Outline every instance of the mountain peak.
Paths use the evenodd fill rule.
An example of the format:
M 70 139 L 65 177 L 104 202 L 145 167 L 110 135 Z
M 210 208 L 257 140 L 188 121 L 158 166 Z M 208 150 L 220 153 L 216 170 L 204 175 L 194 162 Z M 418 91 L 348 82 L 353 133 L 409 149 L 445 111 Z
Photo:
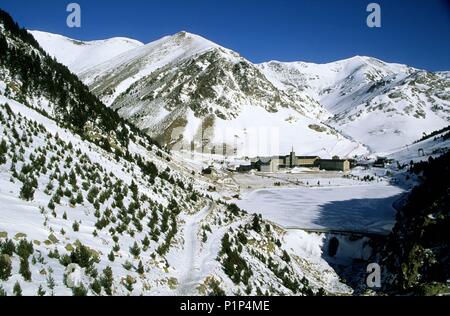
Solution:
M 192 37 L 197 36 L 199 35 L 195 34 L 182 30 L 182 31 L 177 32 L 174 36 L 182 38 L 185 37 Z
M 146 44 L 150 46 L 161 41 L 174 41 L 178 45 L 197 46 L 201 46 L 207 48 L 217 48 L 221 46 L 199 35 L 185 31 L 180 31 L 178 33 L 164 37 L 162 39 Z

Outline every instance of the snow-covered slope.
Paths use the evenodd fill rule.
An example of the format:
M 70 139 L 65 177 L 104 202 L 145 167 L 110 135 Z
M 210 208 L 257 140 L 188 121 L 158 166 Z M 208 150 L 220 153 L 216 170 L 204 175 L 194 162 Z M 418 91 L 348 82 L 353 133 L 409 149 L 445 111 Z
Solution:
M 428 157 L 438 157 L 444 154 L 450 150 L 450 131 L 439 133 L 424 140 L 416 142 L 395 150 L 391 152 L 383 153 L 382 154 L 388 157 L 397 161 L 402 165 L 404 164 L 409 165 L 412 160 L 414 163 L 430 159 Z
M 385 79 L 363 88 L 352 97 L 347 99 L 347 103 L 353 102 L 353 107 L 336 115 L 329 120 L 329 124 L 367 145 L 375 152 L 390 150 L 410 143 L 418 139 L 422 136 L 448 126 L 450 122 L 450 82 L 443 80 L 435 74 L 423 71 L 416 71 L 405 78 L 397 81 L 391 82 Z
M 113 38 L 105 40 L 91 41 L 81 41 L 75 40 L 59 35 L 45 32 L 35 31 L 29 31 L 35 38 L 44 50 L 54 57 L 61 63 L 67 66 L 73 73 L 79 73 L 98 64 L 105 62 L 110 59 L 126 52 L 144 45 L 138 41 L 126 38 Z
M 181 32 L 173 36 L 168 36 L 141 47 L 132 51 L 106 63 L 99 63 L 94 67 L 83 72 L 78 73 L 81 79 L 108 105 L 112 104 L 117 97 L 128 89 L 132 84 L 149 75 L 155 71 L 169 64 L 178 62 L 214 48 L 220 47 L 214 43 L 195 35 L 192 35 L 185 32 Z
M 306 92 L 317 100 L 332 114 L 336 114 L 346 110 L 352 104 L 345 100 L 349 96 L 351 96 L 365 86 L 386 78 L 404 78 L 412 70 L 405 65 L 393 64 L 388 64 L 373 58 L 361 56 L 356 56 L 348 59 L 326 64 L 318 64 L 298 62 L 285 63 L 274 61 L 258 65 L 263 71 L 278 87 L 292 91 L 300 90 Z
M 448 80 L 450 80 L 450 71 L 445 71 L 441 72 L 436 73 L 445 79 Z

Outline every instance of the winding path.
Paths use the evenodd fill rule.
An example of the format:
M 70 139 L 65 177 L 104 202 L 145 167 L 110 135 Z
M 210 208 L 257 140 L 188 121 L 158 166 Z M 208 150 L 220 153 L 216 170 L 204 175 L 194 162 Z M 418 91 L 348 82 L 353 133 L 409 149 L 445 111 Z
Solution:
M 217 254 L 213 254 L 213 251 L 202 251 L 201 246 L 201 236 L 199 235 L 201 222 L 213 209 L 214 205 L 212 203 L 196 214 L 189 216 L 186 221 L 184 232 L 184 245 L 183 258 L 182 260 L 185 264 L 179 283 L 177 290 L 177 295 L 183 296 L 194 295 L 198 295 L 197 287 L 200 283 L 208 274 L 205 266 L 208 262 L 209 259 L 213 260 Z

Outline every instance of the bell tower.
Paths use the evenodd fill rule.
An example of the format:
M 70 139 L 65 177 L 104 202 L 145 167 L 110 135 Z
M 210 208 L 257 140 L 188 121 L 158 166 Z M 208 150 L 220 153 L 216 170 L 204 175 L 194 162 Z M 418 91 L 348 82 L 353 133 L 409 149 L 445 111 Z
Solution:
M 294 147 L 292 147 L 292 150 L 290 154 L 290 167 L 293 168 L 297 166 L 298 162 L 297 157 L 294 150 Z

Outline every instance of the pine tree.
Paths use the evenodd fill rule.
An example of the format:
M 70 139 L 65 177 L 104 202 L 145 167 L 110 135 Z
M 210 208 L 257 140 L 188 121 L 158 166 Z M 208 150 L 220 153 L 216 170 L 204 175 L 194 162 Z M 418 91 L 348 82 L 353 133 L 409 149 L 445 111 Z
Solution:
M 140 262 L 139 260 L 137 271 L 137 273 L 141 274 L 141 275 L 145 273 L 144 267 L 141 260 Z
M 46 292 L 43 288 L 41 284 L 38 289 L 37 294 L 39 296 L 45 296 Z
M 277 238 L 276 242 L 275 242 L 278 247 L 281 247 L 282 245 L 280 240 L 278 239 Z
M 75 221 L 72 226 L 74 232 L 78 232 L 80 227 L 78 222 L 76 221 Z
M 82 204 L 84 200 L 82 195 L 81 192 L 78 192 L 76 199 L 76 203 L 81 204 Z
M 11 275 L 12 267 L 10 256 L 6 254 L 0 254 L 0 280 L 7 281 Z
M 283 250 L 282 260 L 286 262 L 287 263 L 288 263 L 292 260 L 291 259 L 289 255 L 286 251 L 287 250 Z
M 77 205 L 77 201 L 75 197 L 71 197 L 69 201 L 70 205 L 73 207 L 75 207 Z
M 16 251 L 20 258 L 27 259 L 34 253 L 34 248 L 32 243 L 27 241 L 27 240 L 22 239 L 16 249 Z
M 4 254 L 8 255 L 9 257 L 13 256 L 13 254 L 16 250 L 16 248 L 12 240 L 8 239 L 3 243 L 0 242 L 0 245 L 1 253 Z
M 51 274 L 49 274 L 49 277 L 48 275 L 46 282 L 47 280 L 47 286 L 50 290 L 54 291 L 52 290 L 54 289 L 56 284 L 55 285 L 55 281 Z
M 94 268 L 94 264 L 98 261 L 93 255 L 89 248 L 81 244 L 79 244 L 75 250 L 71 253 L 70 257 L 71 263 L 75 263 L 79 265 L 82 268 L 86 268 L 87 270 L 91 270 Z
M 0 286 L 0 297 L 6 297 L 7 295 L 6 291 L 5 291 L 1 285 Z
M 327 295 L 325 290 L 323 290 L 325 289 L 321 287 L 316 294 L 316 296 L 325 296 Z
M 107 266 L 103 271 L 103 275 L 100 280 L 100 282 L 104 289 L 107 295 L 111 296 L 112 295 L 113 277 L 113 273 L 111 267 Z
M 13 288 L 13 294 L 16 296 L 22 296 L 22 290 L 20 285 L 18 281 L 17 280 Z
M 98 295 L 102 294 L 101 293 L 102 287 L 100 281 L 98 279 L 94 279 L 93 283 L 91 284 L 91 288 L 94 293 Z
M 72 187 L 76 187 L 77 185 L 77 180 L 75 172 L 72 169 L 69 176 L 69 183 Z
M 58 193 L 57 191 L 52 198 L 53 203 L 58 204 L 60 204 L 61 200 L 61 198 L 59 194 Z
M 134 288 L 133 286 L 135 282 L 133 278 L 132 277 L 128 275 L 125 280 L 125 284 L 124 285 L 126 289 L 130 292 L 132 292 Z
M 252 228 L 255 232 L 259 233 L 261 232 L 260 219 L 258 215 L 256 214 L 254 214 L 252 225 Z
M 115 256 L 113 251 L 111 251 L 108 256 L 108 259 L 112 262 L 116 261 L 115 260 Z
M 72 290 L 72 292 L 73 296 L 87 296 L 88 292 L 88 289 L 85 288 L 83 284 L 79 285 L 81 286 L 75 287 Z
M 1 143 L 0 144 L 0 165 L 5 164 L 6 162 L 6 155 L 8 148 L 5 140 L 3 139 Z
M 123 266 L 123 268 L 127 270 L 128 271 L 130 271 L 131 270 L 133 266 L 131 262 L 127 260 L 122 266 Z
M 30 201 L 33 200 L 35 191 L 35 189 L 32 183 L 29 179 L 26 179 L 25 182 L 24 182 L 20 192 L 20 198 L 26 201 Z
M 156 226 L 152 231 L 151 234 L 151 239 L 156 242 L 159 240 L 160 231 L 159 230 Z
M 211 290 L 209 294 L 209 296 L 216 296 L 216 297 L 220 296 L 224 296 L 226 295 L 225 291 L 221 288 L 220 289 L 220 284 L 217 280 L 213 279 L 210 283 L 209 286 Z
M 238 238 L 239 242 L 243 244 L 244 245 L 246 245 L 248 241 L 248 240 L 244 232 L 240 231 L 238 233 Z
M 146 235 L 143 241 L 142 242 L 143 246 L 147 249 L 150 245 L 150 240 L 147 235 Z
M 115 252 L 119 252 L 120 250 L 120 246 L 117 242 L 113 247 L 112 251 L 113 250 Z
M 138 257 L 139 256 L 141 251 L 136 241 L 135 241 L 132 247 L 130 247 L 130 252 L 134 257 Z
M 56 207 L 55 204 L 52 199 L 51 199 L 48 204 L 48 208 L 53 211 L 54 211 Z
M 31 281 L 31 271 L 30 271 L 28 259 L 21 258 L 20 263 L 20 268 L 19 272 L 23 277 L 25 281 Z

